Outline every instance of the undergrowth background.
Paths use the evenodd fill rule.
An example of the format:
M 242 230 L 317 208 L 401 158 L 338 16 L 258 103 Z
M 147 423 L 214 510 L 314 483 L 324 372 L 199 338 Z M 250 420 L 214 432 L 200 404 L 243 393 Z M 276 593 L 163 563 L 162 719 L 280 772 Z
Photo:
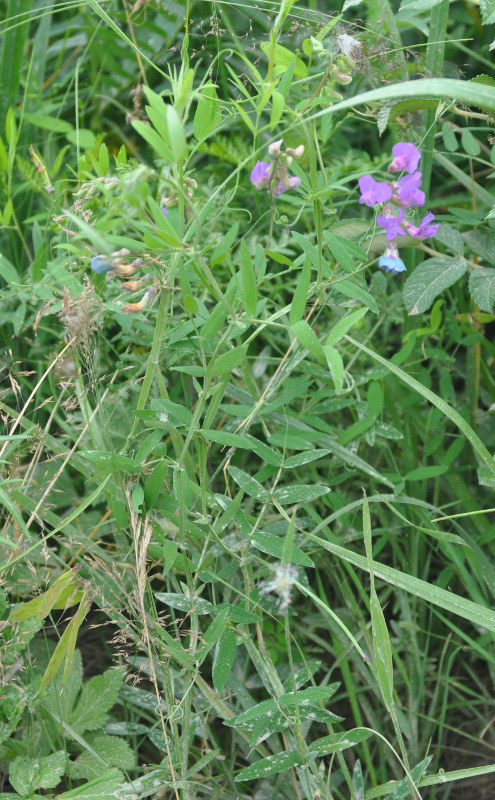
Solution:
M 493 192 L 495 87 L 490 48 L 495 20 L 494 0 L 317 3 L 205 2 L 7 0 L 1 32 L 0 157 L 1 458 L 0 605 L 0 800 L 16 798 L 324 798 L 492 798 L 495 791 L 494 686 L 495 652 L 494 403 L 495 201 Z M 421 152 L 422 188 L 441 228 L 425 243 L 406 236 L 400 243 L 407 274 L 385 274 L 376 264 L 387 243 L 369 208 L 359 204 L 358 178 L 369 173 L 382 180 L 397 142 L 413 142 Z M 250 172 L 280 138 L 282 148 L 305 148 L 289 169 L 301 182 L 281 195 L 252 185 Z

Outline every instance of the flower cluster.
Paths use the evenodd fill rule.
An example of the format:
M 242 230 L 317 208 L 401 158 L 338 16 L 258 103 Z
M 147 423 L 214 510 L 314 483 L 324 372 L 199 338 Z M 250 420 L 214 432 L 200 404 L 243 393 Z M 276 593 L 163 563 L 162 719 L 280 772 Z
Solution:
M 407 235 L 420 240 L 436 235 L 439 225 L 431 223 L 435 217 L 430 211 L 421 221 L 419 226 L 415 226 L 405 219 L 405 209 L 424 206 L 425 194 L 420 188 L 422 174 L 417 169 L 421 155 L 414 144 L 402 142 L 395 145 L 392 150 L 394 157 L 388 168 L 387 173 L 404 172 L 408 173 L 397 180 L 393 180 L 389 183 L 376 181 L 371 175 L 364 175 L 359 180 L 359 187 L 361 192 L 360 203 L 372 207 L 377 204 L 384 204 L 383 213 L 376 218 L 378 225 L 384 228 L 387 242 L 387 247 L 384 254 L 379 260 L 379 266 L 395 273 L 405 271 L 406 268 L 398 252 L 398 237 Z M 395 204 L 397 214 L 389 201 Z
M 127 280 L 121 284 L 123 289 L 129 292 L 134 292 L 139 290 L 148 284 L 153 280 L 152 275 L 148 274 L 134 280 L 129 280 L 135 273 L 143 267 L 143 259 L 139 258 L 135 258 L 130 265 L 125 262 L 131 254 L 127 248 L 124 248 L 109 255 L 99 255 L 93 256 L 90 260 L 90 267 L 96 274 L 109 273 L 108 277 L 113 278 L 123 278 Z M 132 314 L 141 312 L 151 301 L 155 293 L 155 286 L 149 286 L 139 302 L 135 303 L 128 303 L 121 306 L 120 311 L 125 314 Z
M 252 184 L 257 190 L 266 189 L 276 197 L 289 190 L 297 187 L 300 183 L 300 178 L 295 176 L 289 176 L 288 169 L 294 158 L 297 159 L 301 158 L 304 153 L 304 146 L 300 145 L 295 148 L 289 148 L 285 151 L 282 151 L 282 145 L 283 139 L 271 144 L 268 149 L 269 154 L 273 159 L 271 162 L 257 161 L 251 172 L 250 179 Z

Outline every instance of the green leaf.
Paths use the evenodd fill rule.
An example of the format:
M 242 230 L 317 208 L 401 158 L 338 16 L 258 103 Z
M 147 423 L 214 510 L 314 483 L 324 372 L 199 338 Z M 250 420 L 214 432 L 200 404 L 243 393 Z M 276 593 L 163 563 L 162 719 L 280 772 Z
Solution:
M 153 594 L 158 600 L 168 606 L 181 611 L 190 612 L 193 610 L 199 615 L 210 614 L 214 612 L 214 606 L 208 601 L 199 597 L 195 597 L 192 599 L 184 595 L 176 593 L 165 593 L 157 592 Z
M 94 676 L 84 683 L 82 689 L 80 697 L 75 707 L 71 712 L 69 718 L 70 725 L 76 733 L 81 734 L 87 731 L 93 731 L 103 727 L 108 713 L 117 701 L 120 689 L 123 683 L 124 675 L 120 669 L 110 669 L 99 675 Z
M 462 234 L 463 238 L 472 252 L 479 256 L 489 264 L 493 264 L 495 249 L 495 232 L 487 229 L 473 229 Z
M 444 145 L 446 150 L 450 152 L 455 152 L 458 148 L 458 143 L 456 135 L 452 127 L 448 122 L 444 122 L 442 126 L 442 136 Z
M 48 756 L 39 756 L 35 758 L 20 755 L 11 762 L 9 776 L 10 782 L 17 793 L 24 797 L 31 795 L 36 788 L 50 789 L 56 787 L 65 771 L 68 759 L 65 751 L 58 751 Z
M 332 287 L 346 297 L 350 297 L 358 300 L 375 314 L 379 313 L 378 305 L 372 295 L 367 290 L 348 279 L 336 281 Z
M 410 315 L 414 315 L 426 311 L 441 292 L 452 285 L 464 275 L 467 269 L 467 263 L 462 259 L 451 257 L 434 257 L 425 261 L 419 265 L 405 283 L 403 293 L 404 304 Z
M 306 78 L 308 75 L 308 69 L 304 62 L 288 49 L 276 43 L 274 50 L 274 63 L 278 70 L 276 70 L 276 74 L 282 74 L 295 60 L 294 73 L 297 78 Z M 272 45 L 271 42 L 262 42 L 260 46 L 265 55 L 271 56 L 270 55 Z
M 257 480 L 242 470 L 236 467 L 229 466 L 228 471 L 231 476 L 238 485 L 250 496 L 258 500 L 269 501 L 269 494 Z
M 60 133 L 64 134 L 73 130 L 74 126 L 68 121 L 40 113 L 26 113 L 24 116 L 24 120 L 38 127 L 54 133 Z
M 161 136 L 152 128 L 144 122 L 140 120 L 132 120 L 131 123 L 134 128 L 137 132 L 153 149 L 156 153 L 158 155 L 168 163 L 174 159 L 171 151 L 167 144 L 163 140 Z
M 462 132 L 461 137 L 461 143 L 464 150 L 469 156 L 479 156 L 481 152 L 481 148 L 478 141 L 475 138 L 469 129 L 465 128 Z
M 449 470 L 448 466 L 435 465 L 437 466 L 428 466 L 415 469 L 409 472 L 404 476 L 405 480 L 414 481 L 427 480 L 438 477 L 444 474 Z
M 154 505 L 160 494 L 164 488 L 164 483 L 169 467 L 167 460 L 163 460 L 158 463 L 150 474 L 146 479 L 144 485 L 144 501 L 146 510 L 149 511 Z
M 300 277 L 296 285 L 293 296 L 289 316 L 289 321 L 292 326 L 302 319 L 304 315 L 309 291 L 311 271 L 311 261 L 307 256 L 303 263 Z
M 218 693 L 222 691 L 227 681 L 231 671 L 235 655 L 236 645 L 236 635 L 232 628 L 227 627 L 221 635 L 216 646 L 213 662 L 212 675 L 215 689 Z
M 226 352 L 216 358 L 212 366 L 212 372 L 216 375 L 222 375 L 231 371 L 241 365 L 246 357 L 249 344 L 244 344 Z
M 349 246 L 349 240 L 325 230 L 324 235 L 328 246 L 337 263 L 347 271 L 352 272 L 355 267 L 353 255 L 351 248 Z M 365 257 L 364 261 L 368 261 L 367 257 Z
M 163 421 L 165 422 L 169 419 L 176 426 L 184 426 L 189 427 L 192 422 L 192 413 L 186 406 L 163 398 L 153 398 L 150 404 L 152 409 L 160 412 L 163 416 Z
M 291 331 L 296 337 L 305 349 L 317 360 L 323 363 L 325 362 L 325 357 L 322 346 L 313 330 L 305 320 L 302 319 L 291 326 Z
M 276 126 L 280 120 L 284 109 L 285 102 L 285 98 L 280 92 L 275 90 L 272 95 L 271 99 L 272 103 L 272 109 L 270 119 L 270 127 L 272 128 Z
M 212 441 L 225 446 L 249 450 L 253 452 L 268 463 L 274 466 L 280 466 L 282 462 L 282 457 L 280 453 L 249 434 L 236 434 L 221 430 L 216 430 L 202 429 L 200 432 L 207 441 Z
M 101 773 L 99 777 L 72 789 L 62 794 L 56 796 L 55 800 L 95 800 L 115 800 L 117 791 L 122 783 L 122 774 L 117 768 L 112 768 Z
M 416 12 L 427 11 L 440 4 L 441 0 L 402 0 L 399 11 Z
M 94 752 L 87 750 L 82 753 L 70 765 L 70 778 L 75 779 L 87 778 L 85 779 L 97 778 L 101 773 L 103 766 L 116 767 L 123 770 L 133 769 L 135 765 L 135 754 L 130 745 L 123 739 L 117 736 L 110 736 L 103 733 L 86 737 L 87 741 Z
M 333 346 L 355 325 L 364 317 L 368 310 L 367 308 L 361 308 L 357 310 L 339 320 L 329 333 L 325 341 L 325 346 Z
M 284 540 L 275 535 L 257 532 L 252 535 L 251 541 L 253 545 L 262 552 L 266 553 L 282 560 L 284 545 Z M 308 567 L 314 567 L 314 563 L 310 557 L 296 545 L 292 544 L 290 553 L 287 558 L 288 562 Z
M 483 311 L 491 313 L 495 310 L 495 269 L 485 268 L 479 268 L 470 272 L 469 283 L 469 290 L 475 304 Z
M 309 747 L 310 752 L 319 757 L 335 752 L 339 752 L 350 747 L 354 747 L 358 744 L 370 737 L 374 733 L 370 730 L 362 730 L 357 729 L 347 732 L 333 734 L 319 738 L 311 743 Z
M 173 105 L 167 105 L 166 109 L 169 140 L 171 149 L 173 154 L 174 160 L 178 162 L 184 157 L 186 150 L 186 139 L 182 122 L 179 115 Z
M 317 449 L 301 453 L 300 453 L 290 457 L 283 462 L 283 468 L 292 468 L 299 467 L 325 456 L 329 454 L 331 450 L 325 449 Z
M 336 393 L 340 394 L 343 388 L 344 372 L 344 367 L 342 357 L 337 349 L 328 345 L 324 345 L 323 348 L 324 353 L 334 384 Z
M 276 774 L 301 764 L 302 760 L 301 754 L 297 752 L 287 752 L 285 753 L 276 754 L 260 760 L 241 770 L 235 778 L 235 782 L 265 778 L 270 775 Z
M 312 486 L 308 485 L 292 485 L 279 488 L 274 490 L 272 494 L 273 498 L 281 505 L 285 505 L 295 503 L 303 503 L 312 501 L 330 492 L 330 487 L 316 485 Z
M 240 245 L 241 261 L 241 298 L 248 314 L 251 316 L 255 315 L 257 300 L 257 287 L 255 274 L 249 250 L 243 238 Z
M 195 138 L 199 141 L 205 139 L 212 130 L 220 121 L 221 117 L 216 89 L 212 83 L 204 84 L 201 90 L 201 96 L 198 102 L 194 118 L 193 131 Z

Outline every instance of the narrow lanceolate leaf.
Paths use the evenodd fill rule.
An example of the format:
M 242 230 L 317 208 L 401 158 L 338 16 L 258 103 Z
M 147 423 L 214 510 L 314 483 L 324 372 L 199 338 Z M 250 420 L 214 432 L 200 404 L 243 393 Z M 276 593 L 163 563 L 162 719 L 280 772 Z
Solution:
M 495 300 L 495 269 L 485 268 L 480 268 L 471 272 L 469 280 L 469 290 L 475 304 L 483 311 L 490 313 L 494 312 Z
M 254 316 L 257 302 L 257 290 L 255 274 L 250 254 L 247 246 L 243 238 L 241 242 L 241 277 L 242 299 L 244 305 L 249 315 Z
M 215 650 L 212 674 L 214 686 L 217 692 L 221 692 L 227 681 L 231 671 L 234 659 L 236 647 L 236 635 L 231 627 L 225 628 L 218 641 Z
M 234 781 L 238 782 L 262 778 L 287 770 L 302 763 L 302 758 L 300 753 L 296 752 L 288 752 L 284 753 L 276 754 L 260 760 L 239 772 Z
M 467 263 L 463 259 L 448 257 L 436 257 L 427 260 L 418 266 L 411 276 L 406 281 L 403 293 L 404 304 L 410 315 L 414 315 L 426 311 L 441 292 L 455 283 L 467 271 Z

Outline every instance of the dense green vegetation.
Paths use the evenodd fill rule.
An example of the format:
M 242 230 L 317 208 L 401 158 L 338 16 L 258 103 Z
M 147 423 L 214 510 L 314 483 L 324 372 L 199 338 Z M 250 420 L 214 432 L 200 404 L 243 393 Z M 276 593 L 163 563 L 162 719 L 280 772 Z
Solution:
M 337 800 L 493 798 L 495 791 L 494 685 L 495 675 L 494 377 L 495 267 L 495 84 L 491 56 L 495 7 L 493 0 L 346 0 L 343 7 L 310 0 L 307 4 L 138 0 L 8 0 L 0 31 L 0 306 L 1 310 L 0 565 L 0 800 L 141 798 Z

